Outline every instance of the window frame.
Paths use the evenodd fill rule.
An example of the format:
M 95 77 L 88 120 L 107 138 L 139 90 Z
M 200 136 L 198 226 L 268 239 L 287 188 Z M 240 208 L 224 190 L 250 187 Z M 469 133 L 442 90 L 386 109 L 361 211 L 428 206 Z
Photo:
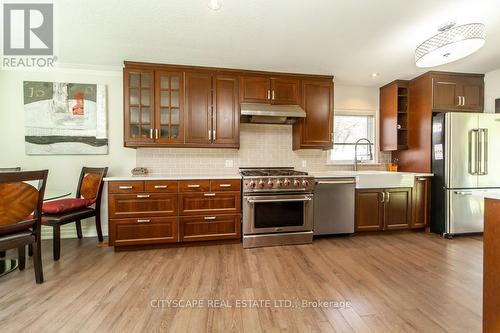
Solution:
M 378 144 L 379 140 L 379 115 L 377 110 L 371 109 L 334 109 L 334 122 L 336 117 L 337 116 L 373 116 L 373 142 L 372 140 L 373 148 L 373 160 L 370 162 L 362 162 L 359 164 L 368 165 L 379 165 L 379 148 Z M 328 150 L 327 159 L 327 165 L 354 165 L 354 160 L 350 161 L 346 160 L 331 160 L 331 156 L 333 151 L 333 148 Z M 333 128 L 335 131 L 335 124 L 333 124 Z M 334 147 L 336 142 L 333 142 Z

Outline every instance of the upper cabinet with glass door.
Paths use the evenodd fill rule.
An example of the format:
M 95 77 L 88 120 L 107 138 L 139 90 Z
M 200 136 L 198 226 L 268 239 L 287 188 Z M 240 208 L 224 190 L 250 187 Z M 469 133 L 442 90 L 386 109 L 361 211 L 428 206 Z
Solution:
M 126 68 L 124 71 L 124 86 L 125 94 L 124 98 L 125 136 L 124 140 L 126 145 L 146 144 L 154 142 L 154 121 L 153 80 L 154 76 L 153 71 L 149 70 Z
M 183 143 L 183 136 L 181 110 L 183 109 L 183 72 L 156 71 L 155 76 L 155 85 L 156 83 L 155 94 L 156 98 L 155 137 L 156 142 L 163 143 Z

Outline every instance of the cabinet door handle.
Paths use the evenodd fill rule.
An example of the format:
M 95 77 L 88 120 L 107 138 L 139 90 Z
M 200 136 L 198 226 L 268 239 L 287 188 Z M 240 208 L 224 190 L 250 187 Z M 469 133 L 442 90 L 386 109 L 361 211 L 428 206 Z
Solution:
M 119 189 L 122 190 L 129 190 L 133 188 L 132 186 L 119 186 Z
M 137 223 L 149 223 L 152 221 L 149 219 L 139 219 L 138 218 Z
M 390 201 L 390 192 L 387 192 L 387 201 L 385 202 L 389 203 Z
M 461 106 L 461 96 L 457 96 L 458 102 L 456 106 L 459 107 L 457 106 Z
M 385 201 L 385 192 L 382 192 L 382 196 L 381 203 L 384 203 Z
M 268 90 L 267 93 L 267 98 L 268 100 L 271 99 L 270 92 L 270 90 Z
M 417 180 L 421 181 L 425 181 L 428 179 L 424 178 L 419 178 L 421 177 L 417 178 Z
M 188 184 L 187 187 L 190 188 L 200 188 L 200 185 L 198 184 Z
M 462 96 L 462 106 L 465 106 L 466 102 L 466 100 L 465 96 Z
M 231 187 L 231 184 L 220 184 L 219 187 L 223 188 L 227 188 Z
M 155 139 L 159 139 L 159 129 L 155 129 Z
M 206 216 L 205 215 L 204 220 L 216 220 L 216 217 L 214 216 Z
M 275 100 L 275 92 L 273 89 L 272 94 L 272 100 Z
M 140 198 L 150 198 L 150 195 L 148 194 L 139 194 L 135 197 Z
M 217 195 L 214 193 L 205 193 L 204 196 L 207 197 L 213 197 Z
M 208 130 L 208 139 L 211 143 L 212 139 L 212 131 L 210 130 Z
M 150 131 L 150 139 L 153 139 L 153 128 L 151 128 Z
M 213 130 L 213 138 L 212 142 L 216 141 L 216 132 L 217 131 Z
M 157 189 L 165 189 L 169 187 L 166 185 L 155 185 L 154 188 Z

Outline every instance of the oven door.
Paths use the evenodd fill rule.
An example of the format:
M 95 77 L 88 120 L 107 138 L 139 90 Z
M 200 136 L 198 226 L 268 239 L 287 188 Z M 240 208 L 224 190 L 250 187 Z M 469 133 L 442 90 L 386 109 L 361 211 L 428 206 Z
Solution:
M 244 197 L 243 218 L 243 234 L 260 234 L 302 231 L 311 231 L 313 227 L 313 194 L 306 195 L 302 194 L 298 195 L 286 194 L 281 195 L 271 195 L 249 196 Z

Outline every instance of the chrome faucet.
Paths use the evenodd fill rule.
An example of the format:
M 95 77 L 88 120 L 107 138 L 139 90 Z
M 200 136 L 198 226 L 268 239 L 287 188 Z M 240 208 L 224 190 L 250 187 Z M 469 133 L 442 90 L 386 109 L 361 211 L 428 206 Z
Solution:
M 358 169 L 358 144 L 362 141 L 366 141 L 368 144 L 370 161 L 371 160 L 373 159 L 372 146 L 372 144 L 370 140 L 366 138 L 362 138 L 358 140 L 357 140 L 355 144 L 355 155 L 353 167 L 354 171 L 357 171 Z

